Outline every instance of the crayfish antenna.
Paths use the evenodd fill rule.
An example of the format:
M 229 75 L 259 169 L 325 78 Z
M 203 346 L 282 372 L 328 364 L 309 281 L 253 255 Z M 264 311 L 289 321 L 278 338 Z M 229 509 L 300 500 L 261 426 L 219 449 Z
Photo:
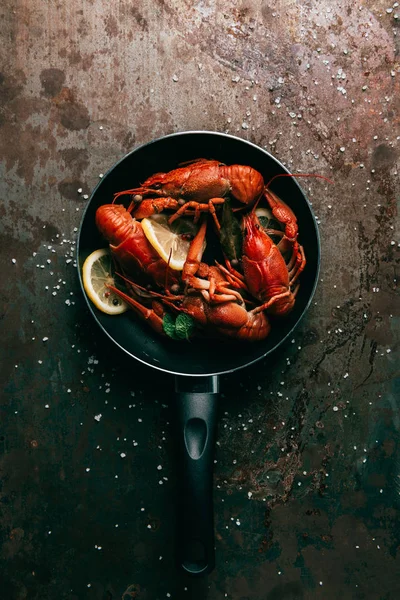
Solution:
M 142 196 L 146 194 L 156 194 L 157 196 L 157 191 L 150 188 L 140 187 L 136 188 L 134 188 L 117 192 L 114 195 L 113 203 L 121 196 L 125 195 L 138 196 Z M 138 203 L 143 199 L 141 198 L 136 200 L 132 200 L 133 202 Z
M 121 273 L 118 272 L 114 273 L 119 277 L 135 290 L 136 289 L 149 295 L 147 296 L 152 297 L 164 297 L 160 294 L 152 290 L 149 290 L 145 287 L 133 281 L 129 278 Z
M 168 277 L 170 269 L 170 263 L 172 255 L 172 249 L 171 247 L 169 254 L 168 262 L 167 263 L 167 267 L 165 273 L 165 281 L 164 288 L 167 293 L 168 293 L 168 286 L 167 288 L 168 282 Z
M 274 180 L 281 177 L 288 177 L 295 178 L 299 177 L 310 178 L 317 178 L 325 180 L 329 183 L 334 184 L 334 182 L 328 178 L 324 176 L 317 174 L 297 174 L 286 173 L 282 174 L 278 174 L 273 176 L 264 187 L 264 192 L 260 196 L 252 207 L 252 211 L 255 211 L 260 201 L 264 197 L 264 193 L 267 191 Z
M 151 297 L 159 298 L 162 301 L 167 303 L 167 298 L 171 300 L 171 298 L 178 301 L 183 299 L 185 295 L 173 294 L 168 292 L 167 296 L 164 294 L 157 292 L 153 290 L 150 290 L 143 286 L 133 281 L 119 272 L 114 273 L 135 289 L 139 290 L 145 294 L 141 295 L 148 295 L 149 299 Z
M 199 158 L 195 158 L 197 159 L 193 159 L 186 161 L 185 161 L 178 163 L 178 166 L 181 167 L 188 166 L 193 164 L 197 164 L 215 162 L 220 162 L 215 159 Z M 225 163 L 221 163 L 219 164 L 223 164 Z
M 316 174 L 305 174 L 299 173 L 297 174 L 286 173 L 282 174 L 278 174 L 272 177 L 268 182 L 265 187 L 265 190 L 269 188 L 272 182 L 276 179 L 282 177 L 290 177 L 295 178 L 299 177 L 308 178 L 317 178 L 322 179 L 328 182 L 329 183 L 334 184 L 334 182 L 330 179 L 322 175 Z M 259 200 L 256 202 L 259 202 L 260 198 Z
M 163 328 L 163 320 L 159 314 L 152 308 L 148 308 L 139 302 L 112 285 L 108 284 L 107 287 L 115 293 L 125 301 L 143 320 L 147 321 L 154 330 L 161 335 L 165 335 Z

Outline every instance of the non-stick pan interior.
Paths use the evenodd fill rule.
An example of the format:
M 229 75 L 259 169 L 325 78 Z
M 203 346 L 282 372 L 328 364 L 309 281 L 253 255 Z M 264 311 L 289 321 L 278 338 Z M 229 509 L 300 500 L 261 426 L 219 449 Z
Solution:
M 250 364 L 264 357 L 278 346 L 292 331 L 311 302 L 318 276 L 320 255 L 318 230 L 311 208 L 300 187 L 293 178 L 283 177 L 275 180 L 271 187 L 293 210 L 297 216 L 299 228 L 299 239 L 304 248 L 307 259 L 307 265 L 301 277 L 301 284 L 294 309 L 288 317 L 273 324 L 271 333 L 266 340 L 254 343 L 194 340 L 190 342 L 174 341 L 157 335 L 131 311 L 118 316 L 109 316 L 99 311 L 87 300 L 90 309 L 99 325 L 112 340 L 131 356 L 148 365 L 172 373 L 186 375 L 206 375 L 226 373 Z M 106 174 L 93 192 L 82 220 L 78 243 L 78 256 L 79 276 L 85 258 L 96 249 L 107 245 L 95 227 L 95 212 L 100 205 L 112 202 L 114 192 L 138 186 L 152 173 L 174 169 L 182 162 L 201 157 L 216 159 L 228 164 L 239 164 L 250 165 L 262 173 L 266 183 L 276 174 L 289 172 L 278 161 L 265 151 L 248 142 L 228 135 L 211 132 L 186 132 L 164 137 L 138 148 L 127 155 Z

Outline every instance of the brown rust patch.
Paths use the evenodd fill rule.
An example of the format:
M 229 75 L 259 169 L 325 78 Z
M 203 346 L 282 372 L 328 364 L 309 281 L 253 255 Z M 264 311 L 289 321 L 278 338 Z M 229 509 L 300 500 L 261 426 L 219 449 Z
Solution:
M 379 168 L 391 166 L 396 161 L 398 153 L 394 149 L 387 145 L 382 143 L 375 148 L 372 157 L 372 164 L 374 168 Z
M 109 14 L 104 19 L 104 29 L 106 34 L 110 37 L 116 37 L 118 34 L 118 23 L 116 19 L 113 15 Z
M 58 189 L 61 195 L 65 198 L 69 200 L 77 200 L 78 196 L 77 192 L 78 188 L 82 186 L 82 183 L 77 179 L 68 177 L 61 181 L 58 185 Z
M 70 171 L 77 175 L 79 175 L 88 167 L 90 158 L 88 150 L 84 148 L 68 148 L 61 151 L 61 156 L 63 161 Z
M 12 74 L 0 72 L 0 106 L 4 106 L 8 102 L 12 100 L 21 93 L 23 89 L 26 82 L 26 77 L 22 70 L 18 70 L 15 74 Z
M 138 24 L 142 30 L 147 32 L 149 30 L 148 21 L 143 16 L 137 8 L 137 7 L 133 6 L 130 11 L 135 20 Z
M 279 584 L 272 588 L 266 597 L 265 595 L 266 600 L 281 600 L 285 598 L 290 599 L 303 600 L 304 596 L 304 592 L 303 587 L 301 582 L 296 582 L 291 582 Z
M 76 100 L 74 92 L 69 87 L 63 87 L 59 95 L 54 100 L 59 112 L 59 118 L 60 122 L 65 128 L 73 131 L 76 130 L 86 129 L 90 123 L 89 113 L 87 108 Z
M 67 104 L 63 106 L 60 112 L 60 121 L 62 125 L 66 128 L 70 130 L 75 130 L 86 129 L 89 124 L 89 116 L 87 108 L 83 105 L 81 105 L 74 103 L 76 104 Z
M 3 543 L 2 550 L 2 558 L 9 559 L 13 558 L 24 548 L 25 550 L 30 549 L 30 542 L 25 539 L 32 535 L 26 536 L 24 529 L 17 527 L 11 530 L 7 540 Z
M 3 123 L 0 139 L 0 157 L 4 162 L 8 171 L 17 165 L 17 174 L 24 179 L 26 183 L 32 183 L 36 166 L 39 161 L 45 163 L 49 156 L 49 152 L 47 148 L 40 149 L 39 142 L 41 135 L 41 128 L 26 124 L 24 129 L 21 129 L 20 124 Z
M 43 95 L 49 97 L 53 97 L 60 93 L 63 85 L 65 81 L 65 74 L 62 70 L 55 68 L 50 68 L 42 70 L 40 74 L 40 81 L 42 85 L 43 91 Z

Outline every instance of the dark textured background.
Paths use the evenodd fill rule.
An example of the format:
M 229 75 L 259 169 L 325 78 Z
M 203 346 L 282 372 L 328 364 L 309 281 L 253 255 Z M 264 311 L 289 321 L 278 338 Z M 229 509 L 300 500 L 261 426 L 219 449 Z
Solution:
M 379 1 L 331 3 L 327 1 L 195 0 L 87 1 L 3 0 L 0 10 L 0 143 L 1 321 L 2 327 L 0 452 L 0 598 L 6 600 L 113 600 L 183 598 L 219 600 L 397 599 L 400 595 L 400 474 L 398 349 L 400 304 L 396 298 L 399 249 L 399 7 Z M 173 558 L 175 468 L 170 398 L 173 380 L 128 360 L 97 331 L 80 292 L 75 263 L 75 240 L 86 198 L 103 173 L 133 147 L 163 134 L 192 129 L 227 131 L 268 149 L 294 171 L 318 173 L 335 179 L 333 186 L 319 180 L 302 181 L 319 219 L 323 253 L 321 277 L 314 303 L 293 340 L 271 359 L 238 374 L 223 377 L 215 476 L 217 568 L 207 579 L 195 583 L 175 572 Z

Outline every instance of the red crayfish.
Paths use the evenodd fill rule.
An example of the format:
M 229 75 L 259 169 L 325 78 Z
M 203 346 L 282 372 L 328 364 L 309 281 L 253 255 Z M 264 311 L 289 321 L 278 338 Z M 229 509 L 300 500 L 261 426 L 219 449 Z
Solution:
M 299 287 L 298 279 L 306 264 L 303 248 L 299 245 L 297 221 L 293 211 L 277 196 L 265 187 L 262 175 L 251 167 L 240 165 L 227 166 L 217 161 L 200 159 L 167 173 L 158 173 L 148 178 L 140 187 L 116 193 L 114 200 L 126 194 L 132 195 L 133 200 L 128 209 L 116 204 L 100 206 L 95 217 L 98 229 L 108 241 L 114 257 L 127 277 L 137 279 L 130 282 L 128 295 L 114 288 L 142 318 L 146 319 L 155 330 L 162 333 L 165 314 L 170 311 L 174 314 L 185 313 L 193 318 L 199 331 L 209 336 L 230 337 L 242 340 L 260 340 L 268 336 L 271 327 L 268 315 L 278 317 L 286 315 L 292 310 Z M 212 214 L 218 234 L 221 228 L 217 214 L 218 204 L 223 204 L 228 195 L 239 201 L 247 211 L 241 219 L 243 240 L 240 260 L 234 267 L 226 257 L 225 265 L 217 263 L 209 265 L 201 261 L 208 220 L 204 217 L 192 242 L 182 272 L 172 271 L 147 240 L 139 220 L 162 211 L 172 210 L 170 222 L 184 214 L 193 214 L 196 221 L 205 211 Z M 254 209 L 262 198 L 266 200 L 274 218 L 280 225 L 280 229 L 263 229 Z M 143 273 L 154 286 L 150 291 L 143 286 Z M 277 235 L 280 241 L 275 245 L 270 235 Z
M 137 277 L 144 281 L 150 281 L 161 287 L 166 285 L 166 281 L 173 285 L 179 284 L 179 279 L 176 271 L 171 270 L 149 242 L 144 233 L 140 221 L 133 219 L 129 211 L 123 205 L 113 204 L 107 204 L 99 207 L 96 213 L 96 224 L 99 231 L 109 243 L 110 250 L 118 265 L 130 276 Z
M 228 166 L 216 160 L 197 159 L 189 162 L 184 166 L 165 173 L 158 173 L 151 176 L 139 187 L 116 193 L 114 200 L 123 195 L 129 194 L 138 205 L 133 213 L 136 218 L 140 219 L 170 208 L 176 212 L 170 219 L 171 223 L 180 216 L 189 211 L 194 211 L 196 221 L 199 217 L 201 212 L 211 212 L 218 229 L 220 227 L 215 208 L 218 204 L 223 204 L 225 197 L 229 194 L 244 205 L 250 205 L 258 199 L 264 190 L 264 181 L 262 175 L 251 167 L 237 164 Z

